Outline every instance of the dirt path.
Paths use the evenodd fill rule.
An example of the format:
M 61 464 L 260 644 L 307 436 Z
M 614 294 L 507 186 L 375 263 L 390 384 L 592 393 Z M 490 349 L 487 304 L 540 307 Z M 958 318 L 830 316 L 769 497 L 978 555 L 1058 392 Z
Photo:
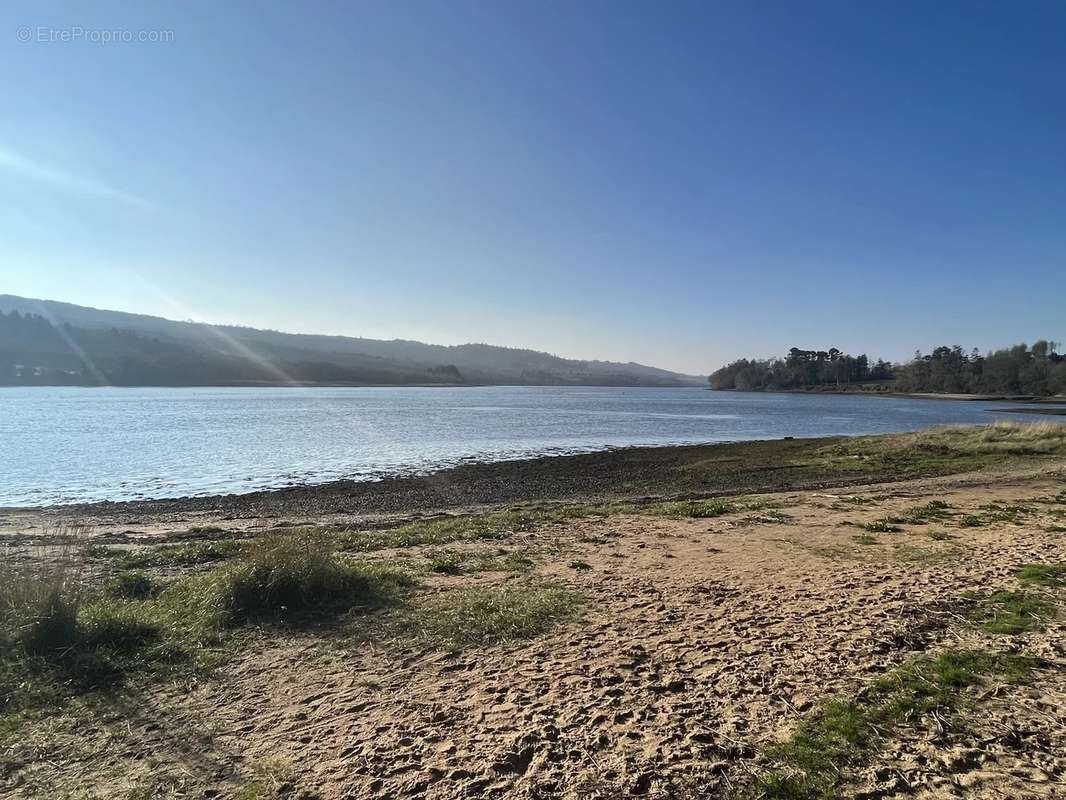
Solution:
M 1055 522 L 1045 501 L 1066 489 L 1061 471 L 1000 476 L 962 476 L 833 491 L 806 491 L 764 496 L 774 507 L 709 518 L 672 520 L 633 516 L 583 520 L 520 535 L 518 543 L 541 555 L 534 576 L 567 582 L 585 597 L 581 617 L 531 641 L 449 653 L 409 639 L 362 640 L 348 635 L 275 637 L 229 664 L 211 681 L 160 689 L 106 715 L 85 711 L 73 721 L 32 733 L 42 759 L 5 777 L 8 797 L 57 797 L 56 790 L 92 786 L 100 797 L 120 796 L 132 786 L 153 786 L 179 797 L 222 797 L 278 758 L 290 768 L 279 796 L 326 800 L 377 798 L 715 797 L 747 784 L 767 743 L 779 738 L 819 701 L 838 692 L 849 694 L 915 652 L 984 636 L 964 628 L 954 610 L 963 591 L 1016 587 L 1013 572 L 1023 564 L 1066 562 L 1066 534 L 1046 531 Z M 1054 622 L 1046 631 L 1011 638 L 1013 643 L 1050 661 L 1033 686 L 993 688 L 973 709 L 974 721 L 961 732 L 919 732 L 895 739 L 861 777 L 864 796 L 975 797 L 1066 797 L 1066 688 L 1062 626 Z M 854 524 L 896 515 L 934 499 L 949 503 L 951 518 L 866 536 Z M 431 576 L 426 591 L 528 580 L 508 573 L 483 573 L 473 576 Z M 1011 519 L 960 528 L 961 517 L 981 514 L 990 503 L 1028 508 Z

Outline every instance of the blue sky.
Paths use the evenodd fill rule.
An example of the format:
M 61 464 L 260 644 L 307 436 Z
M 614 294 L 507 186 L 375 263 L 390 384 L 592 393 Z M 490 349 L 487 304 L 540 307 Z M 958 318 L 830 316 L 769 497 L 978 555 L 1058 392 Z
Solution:
M 299 331 L 527 346 L 568 356 L 636 361 L 703 373 L 741 355 L 773 355 L 793 345 L 831 347 L 897 359 L 944 342 L 984 348 L 1039 338 L 1066 339 L 1066 3 L 830 2 L 450 2 L 262 3 L 4 4 L 0 25 L 0 291 L 167 316 Z M 90 41 L 104 32 L 170 31 L 168 42 Z

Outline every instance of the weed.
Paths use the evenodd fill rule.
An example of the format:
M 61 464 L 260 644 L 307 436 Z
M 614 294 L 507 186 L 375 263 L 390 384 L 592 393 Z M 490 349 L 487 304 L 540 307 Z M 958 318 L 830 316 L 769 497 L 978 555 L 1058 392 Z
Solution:
M 279 800 L 292 795 L 294 779 L 294 771 L 290 763 L 284 760 L 276 759 L 257 766 L 253 769 L 254 777 L 248 782 L 239 787 L 232 796 L 232 800 Z
M 920 525 L 936 520 L 941 520 L 951 515 L 950 507 L 946 502 L 935 500 L 922 505 L 916 506 L 906 510 L 899 515 L 888 518 L 894 523 Z
M 1000 523 L 1017 524 L 1022 522 L 1022 518 L 1035 513 L 1034 509 L 1028 506 L 1018 505 L 1006 505 L 995 503 L 989 503 L 980 507 L 980 513 L 967 515 L 961 518 L 958 523 L 960 527 L 970 528 L 975 527 L 982 527 L 992 524 Z
M 876 537 L 864 533 L 855 536 L 853 539 L 857 544 L 864 545 L 873 545 L 878 543 L 878 539 Z
M 294 531 L 276 533 L 257 541 L 234 563 L 197 578 L 190 579 L 176 590 L 186 595 L 192 605 L 209 613 L 215 611 L 220 612 L 222 624 L 237 624 L 249 620 L 293 615 L 313 609 L 320 613 L 335 613 L 357 607 L 376 607 L 394 600 L 398 591 L 412 584 L 411 579 L 404 573 L 379 565 L 348 562 L 334 555 L 332 538 L 314 529 L 298 529 Z
M 581 560 L 571 560 L 568 565 L 570 568 L 580 572 L 586 572 L 591 570 L 592 566 L 586 562 Z

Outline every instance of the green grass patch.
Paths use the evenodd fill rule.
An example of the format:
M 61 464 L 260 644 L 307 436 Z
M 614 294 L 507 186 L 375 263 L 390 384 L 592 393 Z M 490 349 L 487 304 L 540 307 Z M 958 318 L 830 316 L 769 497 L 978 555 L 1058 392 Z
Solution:
M 979 603 L 978 618 L 983 629 L 991 633 L 1011 635 L 1036 630 L 1042 630 L 1050 619 L 1054 618 L 1056 611 L 1054 604 L 1048 600 L 1023 591 L 1001 591 L 993 593 Z
M 224 654 L 225 648 L 241 637 L 227 630 L 251 621 L 284 621 L 289 624 L 313 624 L 350 609 L 379 607 L 398 601 L 413 581 L 392 567 L 348 561 L 333 552 L 331 539 L 311 532 L 303 536 L 272 536 L 257 541 L 232 562 L 161 587 L 143 573 L 118 573 L 100 587 L 88 581 L 81 554 L 0 563 L 0 716 L 45 709 L 55 710 L 75 695 L 120 688 L 132 677 L 149 679 L 210 665 Z
M 579 596 L 565 587 L 546 583 L 525 583 L 502 587 L 473 587 L 451 590 L 425 600 L 410 618 L 410 623 L 419 633 L 440 644 L 456 649 L 535 637 L 574 615 L 580 606 Z
M 961 704 L 964 691 L 990 677 L 1011 681 L 1023 681 L 1036 664 L 1034 659 L 1017 655 L 1005 655 L 973 650 L 952 650 L 934 657 L 924 656 L 916 658 L 877 680 L 854 700 L 830 700 L 801 722 L 789 739 L 768 749 L 766 755 L 775 767 L 758 778 L 754 788 L 758 796 L 775 800 L 831 800 L 842 797 L 849 769 L 861 766 L 878 747 L 884 736 L 895 726 L 918 721 L 922 716 L 935 711 L 939 716 L 955 711 Z
M 1025 565 L 1016 571 L 1015 575 L 1023 585 L 1032 584 L 1053 587 L 1059 587 L 1066 586 L 1066 564 L 1033 564 Z
M 994 524 L 1019 524 L 1027 517 L 1035 513 L 1035 509 L 1029 506 L 992 503 L 981 505 L 979 513 L 966 515 L 959 519 L 957 524 L 961 527 L 967 528 L 982 527 Z
M 290 621 L 319 619 L 355 608 L 375 608 L 398 601 L 401 591 L 414 584 L 408 574 L 385 565 L 350 561 L 334 554 L 332 536 L 309 528 L 276 533 L 257 541 L 236 561 L 203 575 L 187 579 L 163 594 L 178 597 L 205 616 L 212 616 L 223 625 L 240 624 L 247 621 L 286 618 Z
M 504 540 L 516 532 L 529 531 L 540 527 L 576 519 L 607 516 L 618 511 L 617 507 L 588 505 L 516 509 L 475 515 L 452 516 L 400 526 L 392 529 L 368 531 L 344 531 L 337 535 L 338 546 L 344 550 L 364 552 L 429 545 L 444 545 L 467 541 L 493 541 Z
M 455 552 L 446 552 L 432 555 L 429 561 L 429 568 L 431 572 L 448 575 L 457 575 L 461 573 L 463 565 L 461 556 Z
M 935 500 L 927 503 L 910 508 L 898 515 L 891 516 L 890 520 L 899 524 L 905 524 L 920 525 L 935 521 L 943 520 L 951 515 L 950 507 L 946 502 Z
M 446 550 L 430 553 L 428 567 L 432 573 L 451 575 L 472 574 L 482 572 L 501 572 L 522 573 L 530 571 L 535 565 L 535 561 L 527 555 L 525 551 L 520 549 L 510 550 L 500 548 L 493 550 L 481 550 L 461 552 L 452 550 Z
M 91 558 L 112 560 L 119 567 L 129 569 L 160 568 L 165 567 L 187 567 L 224 561 L 238 556 L 248 548 L 249 542 L 230 539 L 187 543 L 172 545 L 164 545 L 134 549 L 97 546 L 88 549 L 87 555 Z
M 743 506 L 731 501 L 719 499 L 710 499 L 706 500 L 693 500 L 664 502 L 650 505 L 641 509 L 643 512 L 675 519 L 688 518 L 700 519 L 707 518 L 713 518 L 730 514 L 743 510 Z
M 133 600 L 143 600 L 157 595 L 162 589 L 162 585 L 150 575 L 140 570 L 123 570 L 111 576 L 106 583 L 106 593 L 115 598 Z
M 240 786 L 231 796 L 231 800 L 281 800 L 285 798 L 292 797 L 295 783 L 295 771 L 289 762 L 281 759 L 277 759 L 255 766 L 252 771 L 254 775 L 251 779 Z
M 891 533 L 900 532 L 901 528 L 889 519 L 885 518 L 863 523 L 857 525 L 864 530 L 874 533 Z

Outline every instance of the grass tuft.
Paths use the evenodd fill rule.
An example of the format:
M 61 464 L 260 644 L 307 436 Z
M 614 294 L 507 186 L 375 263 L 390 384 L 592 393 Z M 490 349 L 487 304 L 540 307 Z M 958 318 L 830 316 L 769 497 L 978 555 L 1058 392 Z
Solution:
M 318 615 L 336 613 L 359 607 L 373 608 L 396 600 L 397 592 L 413 584 L 405 573 L 385 566 L 346 561 L 334 554 L 332 537 L 312 528 L 274 533 L 255 542 L 237 561 L 198 578 L 190 579 L 176 589 L 176 593 L 185 595 L 192 606 L 209 615 L 214 612 L 224 625 L 240 624 L 246 621 L 295 616 L 314 610 Z
M 435 573 L 450 575 L 457 575 L 461 573 L 463 565 L 461 556 L 457 553 L 453 552 L 443 552 L 432 556 L 429 563 L 429 570 Z

